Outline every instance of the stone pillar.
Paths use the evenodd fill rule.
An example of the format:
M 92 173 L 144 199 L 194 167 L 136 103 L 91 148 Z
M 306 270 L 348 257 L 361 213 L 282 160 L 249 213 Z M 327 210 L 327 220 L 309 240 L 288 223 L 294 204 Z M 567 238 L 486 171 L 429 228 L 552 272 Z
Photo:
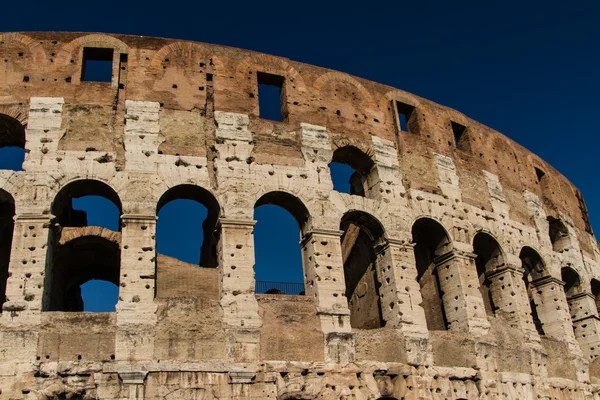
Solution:
M 537 312 L 543 328 L 544 334 L 550 338 L 564 342 L 568 345 L 570 351 L 575 355 L 582 355 L 581 350 L 575 338 L 570 315 L 563 287 L 564 283 L 558 279 L 548 276 L 536 280 L 531 283 L 531 288 L 530 293 L 537 308 Z
M 40 323 L 44 289 L 45 275 L 51 268 L 51 255 L 47 253 L 50 234 L 50 223 L 51 215 L 31 214 L 21 214 L 16 216 L 15 221 L 6 292 L 6 302 L 4 303 L 0 323 L 5 328 L 0 334 L 0 364 L 5 362 L 16 363 L 23 362 L 30 366 L 36 361 L 38 338 L 38 332 Z
M 154 351 L 154 332 L 157 318 L 156 313 L 158 305 L 154 302 L 155 290 L 155 245 L 156 223 L 157 217 L 153 215 L 144 215 L 126 214 L 121 216 L 121 224 L 122 232 L 120 278 L 119 300 L 116 307 L 117 315 L 116 360 L 152 360 Z
M 442 299 L 446 316 L 450 330 L 466 331 L 476 336 L 484 336 L 490 328 L 479 286 L 475 263 L 476 254 L 461 252 L 454 250 L 434 259 L 436 266 L 441 290 L 443 294 Z
M 148 373 L 147 371 L 131 371 L 129 372 L 119 372 L 119 376 L 121 379 L 123 388 L 121 392 L 120 400 L 141 400 L 145 399 L 144 382 L 146 377 Z
M 305 234 L 301 243 L 303 264 L 305 277 L 305 287 L 306 295 L 314 298 L 318 314 L 321 321 L 322 330 L 325 336 L 326 360 L 338 363 L 352 362 L 354 358 L 354 336 L 351 331 L 350 316 L 347 299 L 345 295 L 346 291 L 344 273 L 341 242 L 342 231 L 321 229 L 313 229 Z
M 500 266 L 493 270 L 486 272 L 486 276 L 490 283 L 490 290 L 496 310 L 495 312 L 500 314 L 514 327 L 518 328 L 524 334 L 528 341 L 539 342 L 540 339 L 532 319 L 529 303 L 529 299 L 523 279 L 523 273 L 522 269 L 514 265 L 506 264 Z
M 593 360 L 600 356 L 600 321 L 593 294 L 587 292 L 583 292 L 578 294 L 574 295 L 567 299 L 570 311 L 575 337 L 579 344 L 583 353 L 588 359 Z
M 378 253 L 377 268 L 378 279 L 381 285 L 379 291 L 383 318 L 386 322 L 386 327 L 398 329 L 403 332 L 406 349 L 409 363 L 421 365 L 432 365 L 432 353 L 424 309 L 421 305 L 422 301 L 420 286 L 417 280 L 417 270 L 414 252 L 414 245 L 393 239 L 387 239 L 387 245 Z
M 254 262 L 255 264 L 253 230 L 256 220 L 243 220 L 220 218 L 219 223 L 218 260 L 220 280 L 220 293 L 221 305 L 224 313 L 223 322 L 228 335 L 228 358 L 233 361 L 254 361 L 260 359 L 260 329 L 263 323 L 258 310 L 258 305 L 255 296 Z

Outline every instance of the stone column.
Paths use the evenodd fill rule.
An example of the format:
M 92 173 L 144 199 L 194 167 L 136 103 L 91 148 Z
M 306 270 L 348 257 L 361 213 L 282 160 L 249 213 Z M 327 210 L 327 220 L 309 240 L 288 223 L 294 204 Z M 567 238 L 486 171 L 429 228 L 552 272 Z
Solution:
M 463 331 L 469 332 L 475 336 L 483 336 L 488 332 L 490 325 L 487 318 L 483 301 L 479 288 L 479 284 L 476 272 L 475 260 L 476 255 L 472 253 L 460 252 L 455 250 L 433 259 L 436 266 L 441 290 L 443 294 L 442 299 L 446 316 L 450 330 Z
M 377 275 L 381 286 L 379 290 L 383 318 L 386 322 L 386 327 L 398 329 L 403 332 L 406 350 L 407 348 L 408 363 L 422 365 L 432 365 L 432 353 L 424 309 L 421 305 L 422 301 L 420 286 L 417 280 L 417 270 L 414 252 L 414 245 L 395 239 L 387 239 L 387 245 L 379 252 L 377 263 Z
M 126 214 L 121 216 L 121 224 L 122 232 L 120 278 L 119 300 L 116 307 L 117 315 L 116 360 L 152 360 L 154 351 L 154 331 L 157 318 L 156 313 L 158 305 L 154 302 L 155 290 L 155 238 L 157 217 L 153 215 Z
M 218 260 L 220 280 L 220 293 L 221 305 L 224 313 L 223 322 L 229 338 L 228 358 L 233 361 L 254 361 L 260 359 L 260 329 L 263 323 L 258 310 L 258 305 L 255 296 L 254 262 L 255 264 L 253 230 L 256 220 L 243 220 L 220 218 L 219 223 Z
M 305 277 L 305 287 L 306 295 L 314 298 L 318 314 L 321 321 L 322 330 L 325 336 L 326 360 L 341 363 L 351 362 L 354 358 L 354 336 L 351 331 L 350 316 L 347 299 L 345 295 L 346 291 L 344 273 L 341 242 L 342 231 L 321 229 L 313 229 L 305 234 L 301 243 L 303 264 Z
M 121 392 L 120 400 L 141 400 L 145 399 L 144 381 L 148 373 L 147 371 L 132 371 L 128 372 L 119 372 L 119 376 L 122 380 L 123 388 Z
M 523 273 L 522 269 L 514 265 L 506 264 L 498 267 L 492 271 L 486 272 L 486 276 L 490 283 L 490 290 L 497 313 L 501 313 L 502 316 L 508 320 L 511 325 L 521 330 L 529 341 L 539 342 L 540 339 L 532 319 L 529 303 L 529 299 L 523 279 Z
M 596 307 L 594 294 L 583 292 L 578 294 L 574 295 L 567 299 L 570 311 L 575 337 L 579 344 L 583 353 L 588 359 L 593 360 L 600 356 L 600 318 Z
M 564 283 L 558 279 L 548 276 L 536 280 L 531 283 L 531 288 L 530 293 L 534 302 L 537 307 L 537 312 L 543 328 L 544 334 L 549 337 L 566 343 L 573 354 L 578 355 L 582 355 L 581 349 L 576 341 L 569 312 L 565 294 L 563 289 Z
M 31 366 L 35 362 L 37 353 L 38 333 L 40 323 L 44 289 L 45 274 L 51 270 L 51 256 L 47 252 L 50 235 L 50 225 L 51 215 L 33 214 L 19 214 L 15 219 L 9 268 L 9 276 L 7 281 L 6 294 L 7 300 L 4 304 L 0 323 L 5 329 L 0 336 L 0 364 L 6 362 L 14 363 L 23 362 Z

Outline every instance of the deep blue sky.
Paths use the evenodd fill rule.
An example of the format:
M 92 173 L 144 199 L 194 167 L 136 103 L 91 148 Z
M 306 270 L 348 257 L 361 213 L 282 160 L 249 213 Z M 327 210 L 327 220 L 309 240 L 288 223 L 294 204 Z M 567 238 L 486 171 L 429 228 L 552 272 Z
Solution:
M 143 2 L 99 2 L 63 1 L 59 4 L 37 1 L 27 3 L 11 2 L 2 5 L 2 31 L 58 30 L 111 32 L 187 39 L 251 49 L 345 72 L 400 88 L 458 110 L 472 118 L 502 132 L 539 155 L 568 177 L 582 192 L 589 208 L 592 225 L 597 232 L 600 228 L 600 190 L 597 186 L 595 159 L 600 137 L 597 126 L 600 85 L 600 1 L 545 2 L 481 1 L 449 2 L 445 1 L 370 3 L 308 1 L 302 2 L 187 2 L 180 4 L 150 0 Z

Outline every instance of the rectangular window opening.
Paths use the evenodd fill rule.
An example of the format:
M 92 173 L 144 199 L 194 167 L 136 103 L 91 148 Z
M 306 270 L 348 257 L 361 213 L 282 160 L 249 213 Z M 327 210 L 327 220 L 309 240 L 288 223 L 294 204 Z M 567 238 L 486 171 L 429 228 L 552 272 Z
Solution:
M 113 49 L 107 48 L 84 48 L 83 54 L 82 71 L 81 81 L 86 82 L 112 82 L 113 62 Z
M 409 132 L 414 133 L 410 128 L 410 119 L 414 110 L 414 107 L 408 104 L 403 103 L 396 100 L 396 106 L 398 114 L 399 127 L 401 131 Z
M 466 128 L 466 127 L 462 125 L 455 122 L 451 121 L 452 131 L 453 131 L 454 137 L 455 146 L 457 149 L 461 149 L 463 150 L 467 148 L 466 144 L 467 139 L 465 134 Z
M 542 170 L 536 167 L 535 168 L 536 175 L 537 177 L 538 183 L 541 183 L 544 176 L 545 176 L 545 172 Z
M 258 89 L 259 113 L 260 118 L 276 121 L 283 121 L 286 116 L 285 105 L 284 82 L 284 78 L 281 76 L 260 72 L 257 73 Z

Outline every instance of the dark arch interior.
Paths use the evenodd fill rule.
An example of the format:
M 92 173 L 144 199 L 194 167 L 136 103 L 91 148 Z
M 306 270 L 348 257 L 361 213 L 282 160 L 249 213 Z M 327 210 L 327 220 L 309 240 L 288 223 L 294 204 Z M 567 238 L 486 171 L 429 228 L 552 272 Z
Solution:
M 575 270 L 570 267 L 561 267 L 561 279 L 565 284 L 564 289 L 567 299 L 581 292 L 581 280 L 579 274 Z
M 2 305 L 6 300 L 6 284 L 8 276 L 8 269 L 10 260 L 14 223 L 13 219 L 15 212 L 15 206 L 13 198 L 7 192 L 0 190 L 0 311 L 2 306 Z
M 22 166 L 25 156 L 25 152 L 24 148 L 25 144 L 25 127 L 16 119 L 4 114 L 0 114 L 0 169 L 13 170 L 17 171 L 22 170 Z
M 197 245 L 200 250 L 199 265 L 209 268 L 215 268 L 217 264 L 216 238 L 215 233 L 216 227 L 220 213 L 220 207 L 214 196 L 207 190 L 201 187 L 193 185 L 178 185 L 165 192 L 157 204 L 157 213 L 160 217 L 158 221 L 157 228 L 161 232 L 157 232 L 157 236 L 162 238 L 156 242 L 158 247 L 163 247 L 163 240 L 165 236 L 162 230 L 171 225 L 177 228 L 176 224 L 171 224 L 165 225 L 167 217 L 175 219 L 175 222 L 181 221 L 180 225 L 184 225 L 186 221 L 190 219 L 189 211 L 199 215 L 206 215 L 206 217 L 202 223 L 202 233 L 200 234 L 191 227 L 187 227 L 187 229 L 169 229 L 168 235 L 170 240 L 175 240 L 183 235 L 189 240 L 192 235 L 192 239 L 197 239 Z M 168 211 L 168 215 L 162 215 L 161 211 L 166 204 L 180 206 Z M 181 259 L 185 258 L 183 254 L 166 254 Z M 185 204 L 182 200 L 198 203 L 200 207 L 190 204 Z
M 51 212 L 57 219 L 57 221 L 61 227 L 82 227 L 88 225 L 88 219 L 85 211 L 73 209 L 73 200 L 88 196 L 95 196 L 107 199 L 116 206 L 120 215 L 122 212 L 122 207 L 120 199 L 117 193 L 109 186 L 102 182 L 94 180 L 82 180 L 71 182 L 59 191 L 53 202 Z M 121 226 L 118 222 L 116 226 Z
M 592 279 L 590 283 L 590 289 L 595 299 L 596 307 L 600 314 L 600 281 L 596 279 Z
M 502 251 L 498 243 L 491 235 L 481 232 L 475 235 L 473 242 L 473 251 L 477 256 L 475 261 L 480 285 L 480 289 L 486 310 L 487 314 L 494 315 L 495 307 L 492 294 L 490 290 L 490 282 L 486 276 L 486 272 L 492 271 L 504 263 L 502 258 Z
M 118 286 L 120 274 L 120 244 L 98 236 L 84 236 L 56 246 L 53 256 L 53 267 L 51 272 L 46 274 L 44 307 L 44 311 L 84 311 L 84 306 L 80 286 L 91 280 L 99 280 L 106 281 Z
M 429 330 L 446 330 L 448 323 L 446 318 L 442 300 L 443 293 L 440 287 L 435 260 L 438 257 L 447 253 L 452 250 L 451 241 L 446 231 L 442 225 L 433 219 L 427 218 L 421 218 L 414 223 L 412 229 L 412 237 L 417 270 L 417 277 L 420 287 L 427 324 Z
M 535 280 L 543 278 L 546 274 L 545 266 L 541 257 L 535 250 L 529 247 L 523 247 L 520 253 L 520 257 L 524 271 L 523 277 L 528 294 L 530 302 L 531 313 L 534 324 L 539 334 L 544 335 L 543 326 L 538 314 L 537 307 L 532 295 L 531 291 L 534 290 L 531 284 Z
M 365 196 L 368 177 L 374 165 L 373 160 L 366 154 L 355 146 L 348 145 L 334 150 L 330 167 L 334 189 L 338 191 L 354 195 Z
M 344 264 L 344 272 L 346 287 L 346 296 L 348 300 L 350 311 L 351 327 L 361 329 L 371 329 L 383 327 L 385 323 L 382 315 L 379 289 L 381 285 L 377 277 L 378 252 L 384 241 L 384 231 L 380 223 L 371 215 L 358 211 L 351 211 L 344 215 L 341 222 L 340 229 L 344 232 L 342 238 L 342 252 Z
M 561 251 L 567 245 L 568 237 L 568 230 L 565 224 L 561 220 L 552 217 L 548 217 L 549 227 L 549 234 L 552 245 L 554 251 Z

